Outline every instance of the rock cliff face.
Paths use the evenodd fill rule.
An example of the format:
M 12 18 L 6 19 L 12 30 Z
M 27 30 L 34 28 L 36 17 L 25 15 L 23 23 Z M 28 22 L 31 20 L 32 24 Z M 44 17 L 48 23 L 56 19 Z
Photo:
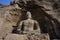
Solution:
M 2 5 L 0 6 L 0 40 L 3 38 L 7 35 L 10 34 L 12 31 L 13 30 L 13 27 L 12 26 L 18 26 L 19 23 L 21 18 L 22 20 L 25 19 L 25 14 L 27 14 L 25 13 L 26 11 L 21 10 L 20 6 L 18 6 L 20 3 L 16 1 L 15 3 L 12 3 L 12 5 Z M 43 6 L 44 8 L 49 9 L 49 11 L 46 11 L 46 10 L 42 11 L 39 8 L 34 10 L 30 12 L 32 12 L 33 18 L 38 21 L 42 28 L 42 29 L 45 29 L 46 27 L 43 27 L 43 26 L 49 26 L 48 28 L 50 29 L 48 33 L 50 32 L 50 30 L 54 30 L 56 34 L 59 34 L 59 33 L 56 33 L 56 32 L 60 32 L 56 29 L 57 25 L 55 25 L 55 24 L 58 24 L 57 22 L 55 22 L 56 20 L 53 20 L 53 19 L 57 19 L 59 23 L 60 22 L 59 9 L 55 9 L 53 5 L 54 5 L 55 2 L 56 2 L 51 0 L 51 1 L 48 1 L 48 0 L 37 1 L 35 0 L 36 4 L 40 6 Z M 51 32 L 50 35 L 53 35 L 54 33 L 51 34 Z M 47 13 L 48 15 L 44 14 Z M 26 1 L 23 0 L 26 3 Z M 45 21 L 45 19 L 48 19 Z M 52 23 L 52 24 L 49 24 L 49 23 Z M 51 16 L 52 18 L 49 17 Z M 47 25 L 44 24 L 47 24 Z M 13 35 L 16 36 L 16 35 Z M 24 15 L 22 16 L 22 15 Z M 48 16 L 48 15 L 50 15 Z M 42 26 L 42 25 L 44 25 Z M 56 36 L 54 35 L 54 36 Z M 17 3 L 16 2 L 17 2 Z M 47 22 L 46 21 L 47 21 Z M 49 22 L 50 21 L 50 22 Z M 45 23 L 46 22 L 46 23 Z M 54 24 L 55 23 L 55 24 Z M 49 25 L 48 24 L 49 24 Z M 54 24 L 54 25 L 53 25 Z M 50 26 L 49 26 L 50 25 Z M 53 25 L 53 26 L 52 25 Z M 53 27 L 53 28 L 52 28 Z M 51 28 L 51 29 L 50 29 Z M 17 35 L 18 36 L 18 35 Z M 55 38 L 55 37 L 54 38 Z
M 14 5 L 5 5 L 5 6 L 2 6 L 0 7 L 1 10 L 0 10 L 0 40 L 20 40 L 20 38 L 21 38 L 21 40 L 25 40 L 23 39 L 23 35 L 21 35 L 19 36 L 18 34 L 16 34 L 15 35 L 10 33 L 12 33 L 12 30 L 13 30 L 13 26 L 18 26 L 18 23 L 20 20 L 21 19 L 21 15 L 24 15 L 22 18 L 23 21 L 25 15 L 24 15 L 24 11 L 21 10 L 17 5 L 17 4 L 14 4 Z M 14 7 L 14 6 L 16 6 Z M 20 36 L 22 36 L 20 37 Z M 5 38 L 5 37 L 7 37 Z M 16 38 L 15 37 L 16 37 Z M 22 38 L 21 37 L 22 37 Z M 25 37 L 24 37 L 25 38 Z
M 0 7 L 1 11 L 0 9 L 0 38 L 4 37 L 5 36 L 9 33 L 11 33 L 13 28 L 12 27 L 12 26 L 16 26 L 16 22 L 17 24 L 18 20 L 21 20 L 19 19 L 21 14 L 21 10 L 19 9 L 17 9 L 13 6 L 11 6 L 7 5 L 9 6 L 4 6 Z M 2 7 L 3 7 L 3 8 L 2 9 Z
M 53 12 L 48 14 L 51 14 L 56 18 L 59 20 L 60 20 L 60 15 L 59 17 L 60 11 L 60 1 L 58 0 L 41 0 L 43 1 L 49 5 L 51 5 L 49 6 L 53 8 L 49 8 L 52 10 L 48 12 Z M 48 5 L 47 7 L 49 7 Z

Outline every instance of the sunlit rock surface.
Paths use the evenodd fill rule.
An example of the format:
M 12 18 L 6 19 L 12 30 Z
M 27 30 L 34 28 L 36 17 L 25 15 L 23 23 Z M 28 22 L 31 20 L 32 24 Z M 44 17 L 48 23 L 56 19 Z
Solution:
M 17 23 L 19 19 L 21 14 L 21 10 L 17 9 L 16 10 L 14 6 L 8 6 L 10 5 L 4 7 L 3 5 L 3 8 L 0 8 L 1 9 L 0 12 L 0 38 L 5 37 L 7 34 L 11 33 L 13 28 L 12 27 L 12 26 L 16 26 L 16 22 Z
M 27 40 L 27 39 L 26 35 L 22 35 L 16 34 L 8 34 L 5 39 L 6 40 Z
M 22 12 L 21 8 L 20 7 L 19 8 L 17 4 L 13 4 L 13 5 L 2 5 L 2 6 L 0 6 L 0 40 L 2 40 L 2 38 L 5 38 L 7 36 L 7 38 L 5 40 L 8 40 L 11 39 L 11 40 L 19 40 L 20 38 L 19 35 L 16 34 L 10 34 L 12 31 L 13 30 L 13 27 L 12 26 L 16 26 L 17 22 L 18 22 L 18 20 L 20 20 L 20 17 L 21 17 L 21 12 Z M 50 1 L 49 3 L 48 0 L 44 0 L 40 2 L 40 1 L 36 1 L 36 0 L 35 1 L 36 1 L 36 4 L 40 5 L 41 6 L 45 7 L 46 9 L 49 9 L 50 11 L 44 11 L 51 16 L 56 19 L 60 22 L 60 15 L 59 14 L 60 12 L 59 12 L 59 9 L 54 9 L 54 7 L 53 6 L 54 4 L 53 1 L 52 2 Z M 23 0 L 24 2 L 27 3 Z M 23 38 L 22 40 L 24 40 Z M 11 38 L 8 38 L 11 37 Z M 16 38 L 16 39 L 13 39 Z M 8 37 L 8 36 L 10 36 Z M 17 2 L 17 1 L 16 1 Z M 8 36 L 7 35 L 8 35 Z M 11 39 L 12 38 L 12 39 Z
M 5 39 L 6 40 L 29 40 L 28 37 L 28 35 L 24 34 L 25 35 L 21 34 L 8 34 Z M 33 37 L 32 35 L 30 40 L 51 40 L 50 39 L 48 34 L 42 34 L 41 36 L 40 34 L 40 38 L 38 35 L 34 36 Z M 29 35 L 29 37 L 30 37 L 30 36 Z M 37 38 L 38 39 L 36 39 L 36 38 Z

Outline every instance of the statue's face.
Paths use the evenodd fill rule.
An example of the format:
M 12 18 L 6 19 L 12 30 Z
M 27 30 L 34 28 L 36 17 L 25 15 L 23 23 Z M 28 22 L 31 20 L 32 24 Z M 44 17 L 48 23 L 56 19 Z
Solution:
M 29 12 L 27 12 L 27 18 L 31 19 L 32 17 L 31 18 L 31 13 Z

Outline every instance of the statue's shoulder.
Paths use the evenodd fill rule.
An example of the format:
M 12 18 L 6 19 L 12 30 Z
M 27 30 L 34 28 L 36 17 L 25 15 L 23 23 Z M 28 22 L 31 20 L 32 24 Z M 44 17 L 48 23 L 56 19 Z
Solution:
M 35 20 L 31 20 L 35 23 L 37 23 L 39 22 Z
M 38 21 L 34 20 L 33 19 L 34 23 L 38 23 Z

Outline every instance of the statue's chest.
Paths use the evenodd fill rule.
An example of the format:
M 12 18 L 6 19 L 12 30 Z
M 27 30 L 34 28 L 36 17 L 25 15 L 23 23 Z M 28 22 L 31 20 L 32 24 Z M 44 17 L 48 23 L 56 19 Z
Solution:
M 24 29 L 30 29 L 28 30 L 33 29 L 34 25 L 34 22 L 30 21 L 26 21 L 24 24 Z

